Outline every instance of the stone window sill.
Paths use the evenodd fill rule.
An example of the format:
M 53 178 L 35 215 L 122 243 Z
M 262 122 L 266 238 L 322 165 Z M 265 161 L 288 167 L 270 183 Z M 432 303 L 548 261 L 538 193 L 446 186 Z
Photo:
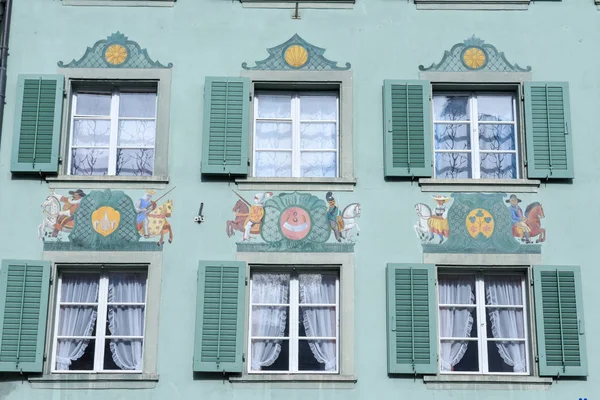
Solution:
M 531 0 L 415 0 L 416 8 L 426 10 L 527 10 Z
M 159 374 L 149 374 L 145 373 L 139 374 L 96 374 L 55 374 L 45 375 L 41 377 L 31 377 L 28 379 L 32 387 L 36 389 L 151 389 L 155 387 L 159 379 Z
M 250 177 L 245 179 L 235 179 L 239 190 L 274 191 L 323 191 L 327 190 L 338 191 L 354 191 L 356 183 L 356 179 L 352 178 L 254 178 Z
M 540 180 L 516 179 L 431 179 L 420 178 L 419 184 L 423 192 L 476 192 L 529 193 L 537 193 L 540 185 Z
M 429 389 L 438 389 L 443 390 L 454 389 L 463 390 L 467 389 L 480 390 L 492 389 L 511 390 L 547 390 L 553 382 L 552 378 L 547 378 L 528 376 L 488 375 L 439 375 L 435 376 L 424 376 L 423 380 Z
M 173 7 L 176 0 L 62 0 L 62 4 L 66 6 L 113 6 L 136 7 Z
M 82 176 L 61 175 L 52 177 L 48 176 L 45 178 L 51 189 L 58 188 L 71 188 L 75 189 L 82 188 L 95 188 L 102 189 L 106 188 L 115 189 L 134 188 L 138 187 L 148 189 L 164 189 L 169 181 L 169 177 L 163 176 L 138 177 L 126 176 Z
M 277 388 L 327 388 L 336 389 L 353 388 L 358 380 L 355 376 L 343 375 L 295 374 L 246 374 L 240 377 L 230 377 L 229 381 L 237 385 L 246 384 L 253 387 L 262 386 Z

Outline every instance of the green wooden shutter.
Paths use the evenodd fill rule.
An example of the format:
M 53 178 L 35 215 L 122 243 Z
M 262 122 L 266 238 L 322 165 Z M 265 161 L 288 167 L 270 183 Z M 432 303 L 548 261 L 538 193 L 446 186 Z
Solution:
M 42 372 L 44 352 L 51 266 L 50 262 L 40 261 L 10 260 L 3 260 L 0 274 L 0 372 Z
M 194 363 L 194 372 L 241 372 L 243 363 L 244 312 L 245 298 L 245 272 L 246 266 L 245 262 L 225 261 L 199 261 L 198 282 Z
M 202 169 L 202 174 L 223 174 L 248 175 L 248 157 L 249 95 L 250 82 L 249 78 L 231 78 L 207 77 L 205 81 L 203 146 Z
M 579 267 L 575 266 L 533 266 L 538 353 L 540 376 L 587 376 L 587 363 L 581 281 Z
M 572 133 L 571 128 L 568 83 L 560 82 L 525 82 L 524 88 L 526 141 L 528 178 L 557 179 L 574 178 L 572 147 Z
M 388 360 L 388 373 L 411 374 L 436 374 L 438 369 L 437 318 L 437 309 L 435 289 L 435 266 L 430 264 L 387 264 L 387 322 Z
M 61 125 L 64 82 L 64 78 L 60 75 L 18 75 L 15 126 L 12 155 L 11 172 L 20 173 L 28 172 L 33 173 L 54 173 L 58 172 L 60 131 Z
M 430 81 L 407 81 L 385 80 L 383 97 L 384 109 L 384 169 L 386 177 L 432 177 L 432 148 L 431 144 L 432 138 L 430 101 L 431 95 Z

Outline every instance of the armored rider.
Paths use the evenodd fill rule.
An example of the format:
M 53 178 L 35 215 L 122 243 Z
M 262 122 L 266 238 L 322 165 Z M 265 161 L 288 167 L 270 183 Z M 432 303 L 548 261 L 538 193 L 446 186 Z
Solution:
M 151 189 L 146 191 L 145 195 L 137 200 L 134 206 L 135 209 L 138 214 L 136 220 L 137 225 L 139 229 L 143 224 L 144 235 L 145 239 L 150 237 L 148 227 L 148 214 L 156 208 L 156 202 L 152 201 L 152 196 L 157 193 Z
M 257 227 L 259 228 L 262 220 L 264 216 L 264 204 L 267 199 L 273 196 L 273 192 L 267 192 L 263 193 L 256 193 L 254 197 L 254 205 L 250 206 L 249 214 L 246 220 L 245 224 L 245 228 L 243 236 L 243 240 L 248 240 L 250 237 L 250 233 L 259 233 L 255 231 Z M 253 226 L 255 228 L 253 231 Z

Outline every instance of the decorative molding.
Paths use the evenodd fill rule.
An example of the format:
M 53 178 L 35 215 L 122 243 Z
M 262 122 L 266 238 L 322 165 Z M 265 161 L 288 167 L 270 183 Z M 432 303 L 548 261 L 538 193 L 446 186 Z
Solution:
M 97 41 L 92 47 L 88 47 L 84 55 L 78 60 L 74 59 L 66 65 L 62 60 L 57 63 L 59 67 L 64 68 L 135 68 L 139 69 L 148 68 L 172 68 L 173 64 L 171 63 L 164 65 L 158 61 L 155 61 L 150 58 L 146 49 L 142 49 L 138 43 L 129 39 L 123 34 L 117 31 L 109 36 L 105 39 Z
M 521 200 L 514 194 L 507 198 L 507 193 L 454 193 L 447 197 L 441 195 L 432 197 L 439 204 L 433 211 L 426 203 L 419 203 L 414 206 L 419 220 L 413 229 L 421 240 L 424 253 L 497 254 L 541 254 L 541 244 L 547 237 L 541 221 L 545 216 L 542 205 L 538 202 L 532 202 L 523 210 L 520 206 Z M 445 203 L 451 203 L 447 210 Z M 439 236 L 439 243 L 435 241 Z
M 418 66 L 420 71 L 453 72 L 468 72 L 475 71 L 498 72 L 531 72 L 531 66 L 523 68 L 516 64 L 511 64 L 506 58 L 503 52 L 498 51 L 495 46 L 486 43 L 482 40 L 473 35 L 472 37 L 460 43 L 455 44 L 449 51 L 445 51 L 440 63 L 432 63 L 428 68 L 423 65 Z
M 337 62 L 329 60 L 323 56 L 326 50 L 308 43 L 297 34 L 287 41 L 275 47 L 267 48 L 269 55 L 267 58 L 261 61 L 256 61 L 255 67 L 248 67 L 246 62 L 242 62 L 242 68 L 248 70 L 292 70 L 315 71 L 337 71 L 348 70 L 352 67 L 350 63 L 346 63 L 344 68 L 337 66 Z

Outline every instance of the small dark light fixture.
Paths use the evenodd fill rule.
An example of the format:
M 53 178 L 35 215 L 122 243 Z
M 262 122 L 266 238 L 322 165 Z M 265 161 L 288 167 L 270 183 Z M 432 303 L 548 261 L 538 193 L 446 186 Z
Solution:
M 204 203 L 202 202 L 199 209 L 198 214 L 194 219 L 194 222 L 201 224 L 203 221 L 204 223 L 204 217 L 202 214 Z

